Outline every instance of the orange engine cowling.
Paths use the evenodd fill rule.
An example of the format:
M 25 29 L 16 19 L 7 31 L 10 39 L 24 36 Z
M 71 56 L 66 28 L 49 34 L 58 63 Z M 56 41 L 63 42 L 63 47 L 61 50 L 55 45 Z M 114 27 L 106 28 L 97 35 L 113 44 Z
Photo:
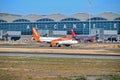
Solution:
M 59 39 L 52 40 L 51 45 L 52 47 L 56 47 L 56 46 L 60 47 L 60 45 L 57 45 L 57 42 L 60 41 L 70 40 L 74 40 L 74 38 L 64 37 L 63 38 L 59 38 Z
M 52 41 L 51 44 L 52 47 L 56 47 L 56 42 L 58 41 Z

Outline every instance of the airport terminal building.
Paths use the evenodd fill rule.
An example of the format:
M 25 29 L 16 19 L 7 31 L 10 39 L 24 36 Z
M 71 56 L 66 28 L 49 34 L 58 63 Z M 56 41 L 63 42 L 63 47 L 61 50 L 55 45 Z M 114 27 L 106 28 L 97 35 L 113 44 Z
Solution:
M 66 15 L 58 14 L 44 15 L 40 15 L 32 14 L 24 16 L 22 15 L 10 14 L 0 13 L 0 35 L 1 37 L 7 33 L 10 36 L 23 36 L 32 35 L 32 27 L 36 27 L 41 34 L 42 35 L 53 36 L 57 36 L 70 35 L 70 30 L 71 28 L 74 29 L 75 33 L 78 35 L 94 35 L 98 34 L 99 38 L 102 39 L 115 38 L 120 39 L 120 14 L 118 14 L 110 12 L 105 12 L 100 14 L 94 15 L 90 15 L 86 13 L 79 13 L 67 16 Z

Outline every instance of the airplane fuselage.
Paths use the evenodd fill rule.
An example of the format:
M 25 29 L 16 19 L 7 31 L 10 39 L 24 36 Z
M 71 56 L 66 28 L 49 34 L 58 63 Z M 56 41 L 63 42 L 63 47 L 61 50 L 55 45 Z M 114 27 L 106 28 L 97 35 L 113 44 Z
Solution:
M 82 40 L 92 42 L 96 39 L 95 38 L 94 36 L 75 36 L 73 37 L 77 40 Z
M 51 42 L 51 41 L 59 38 L 56 37 L 40 37 L 40 41 L 43 42 Z

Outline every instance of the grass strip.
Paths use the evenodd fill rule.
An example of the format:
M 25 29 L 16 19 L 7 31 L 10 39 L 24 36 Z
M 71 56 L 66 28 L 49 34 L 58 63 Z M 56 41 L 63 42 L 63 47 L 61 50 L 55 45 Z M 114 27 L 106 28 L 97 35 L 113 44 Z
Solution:
M 120 75 L 120 59 L 86 59 L 66 58 L 51 58 L 33 57 L 16 57 L 4 56 L 0 56 L 0 79 L 5 80 L 7 79 L 5 78 L 12 80 L 31 80 L 29 79 L 36 80 L 56 80 L 56 78 L 58 75 L 65 76 L 79 76 L 83 75 L 88 76 L 107 75 L 115 74 Z

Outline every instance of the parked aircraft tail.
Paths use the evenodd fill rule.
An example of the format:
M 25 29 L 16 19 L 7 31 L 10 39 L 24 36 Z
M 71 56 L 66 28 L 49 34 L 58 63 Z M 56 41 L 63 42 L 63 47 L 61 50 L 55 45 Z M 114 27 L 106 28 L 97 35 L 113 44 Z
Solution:
M 33 38 L 37 41 L 39 42 L 40 40 L 40 36 L 36 29 L 36 28 L 33 27 L 32 29 L 33 33 Z
M 71 29 L 71 33 L 72 37 L 75 37 L 76 35 L 73 29 Z

